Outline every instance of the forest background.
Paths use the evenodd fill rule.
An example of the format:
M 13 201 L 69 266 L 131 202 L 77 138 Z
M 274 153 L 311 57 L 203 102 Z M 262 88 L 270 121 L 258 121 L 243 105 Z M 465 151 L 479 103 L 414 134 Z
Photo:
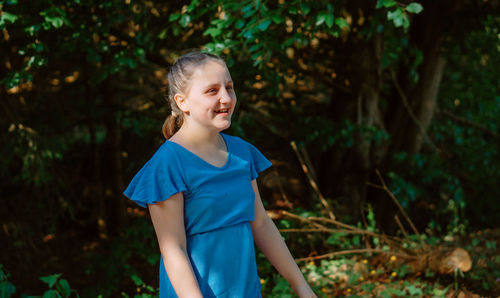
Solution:
M 229 133 L 253 142 L 275 165 L 261 176 L 260 183 L 265 203 L 318 295 L 434 296 L 466 294 L 499 295 L 499 280 L 498 225 L 500 182 L 500 2 L 495 0 L 379 1 L 262 1 L 258 0 L 173 2 L 134 0 L 73 0 L 33 1 L 0 0 L 0 139 L 1 145 L 0 216 L 0 292 L 4 295 L 79 295 L 83 297 L 152 295 L 156 293 L 159 252 L 148 213 L 121 195 L 129 180 L 163 141 L 160 129 L 169 109 L 164 97 L 167 70 L 176 58 L 190 48 L 199 48 L 222 55 L 230 68 L 239 102 Z M 414 257 L 451 247 L 463 247 L 470 255 L 473 269 L 444 274 L 426 268 L 422 272 L 405 263 L 400 252 Z M 259 253 L 259 269 L 265 297 L 287 297 L 291 291 Z M 325 230 L 315 218 L 346 224 L 351 231 Z M 397 250 L 386 237 L 402 240 Z M 335 256 L 324 254 L 348 250 L 354 253 Z M 353 226 L 363 232 L 352 233 Z

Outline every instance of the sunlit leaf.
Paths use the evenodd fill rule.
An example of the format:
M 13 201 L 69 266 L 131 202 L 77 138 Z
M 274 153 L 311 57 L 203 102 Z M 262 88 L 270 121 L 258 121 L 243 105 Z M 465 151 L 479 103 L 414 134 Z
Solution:
M 420 13 L 423 9 L 422 5 L 418 3 L 415 2 L 410 4 L 406 7 L 406 11 L 417 14 Z
M 4 11 L 2 11 L 0 17 L 0 27 L 1 29 L 4 25 L 5 27 L 6 22 L 14 23 L 18 18 L 19 17 L 15 15 Z
M 187 14 L 183 14 L 180 18 L 179 23 L 182 27 L 187 27 L 191 21 L 191 17 Z
M 53 274 L 48 276 L 40 277 L 40 280 L 48 284 L 49 288 L 52 288 L 55 284 L 61 275 L 62 274 Z

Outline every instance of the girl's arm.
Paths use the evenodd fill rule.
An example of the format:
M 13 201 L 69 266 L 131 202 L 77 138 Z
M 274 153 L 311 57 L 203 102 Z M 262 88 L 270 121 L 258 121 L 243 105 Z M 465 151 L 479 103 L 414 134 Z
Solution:
M 154 228 L 156 233 L 164 263 L 168 276 L 175 291 L 179 297 L 202 297 L 197 280 L 191 265 L 186 249 L 186 239 L 184 223 L 184 200 L 182 192 L 172 196 L 167 200 L 154 204 L 148 205 Z
M 308 297 L 306 298 L 316 297 L 310 287 L 305 280 L 300 270 L 294 260 L 273 221 L 269 218 L 263 206 L 257 186 L 256 180 L 252 180 L 252 184 L 255 194 L 255 218 L 251 225 L 255 242 L 259 248 L 270 262 L 278 271 L 290 284 L 295 293 L 301 298 Z

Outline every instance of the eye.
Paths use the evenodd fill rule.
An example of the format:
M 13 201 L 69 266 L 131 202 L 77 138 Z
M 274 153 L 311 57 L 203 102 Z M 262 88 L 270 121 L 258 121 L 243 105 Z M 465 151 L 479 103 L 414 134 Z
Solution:
M 207 93 L 212 93 L 212 94 L 217 92 L 217 89 L 215 88 L 211 88 L 207 90 Z
M 228 90 L 233 90 L 233 86 L 231 85 L 229 85 L 225 88 Z

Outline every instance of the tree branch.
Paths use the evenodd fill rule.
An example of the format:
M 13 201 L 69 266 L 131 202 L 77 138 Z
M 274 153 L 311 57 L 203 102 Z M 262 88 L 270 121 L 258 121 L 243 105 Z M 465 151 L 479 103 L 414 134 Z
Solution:
M 311 164 L 310 164 L 306 154 L 302 155 L 298 149 L 296 143 L 292 140 L 290 143 L 298 158 L 302 166 L 302 168 L 308 179 L 309 183 L 314 190 L 317 194 L 322 204 L 328 213 L 329 217 L 333 220 L 335 220 L 335 216 L 328 203 L 326 199 L 321 192 L 315 179 Z M 302 152 L 305 152 L 305 149 L 302 148 Z
M 481 130 L 485 132 L 489 135 L 497 139 L 500 139 L 500 135 L 481 124 L 472 121 L 463 117 L 457 115 L 448 110 L 444 110 L 438 109 L 436 112 L 445 116 L 456 122 L 476 129 Z

